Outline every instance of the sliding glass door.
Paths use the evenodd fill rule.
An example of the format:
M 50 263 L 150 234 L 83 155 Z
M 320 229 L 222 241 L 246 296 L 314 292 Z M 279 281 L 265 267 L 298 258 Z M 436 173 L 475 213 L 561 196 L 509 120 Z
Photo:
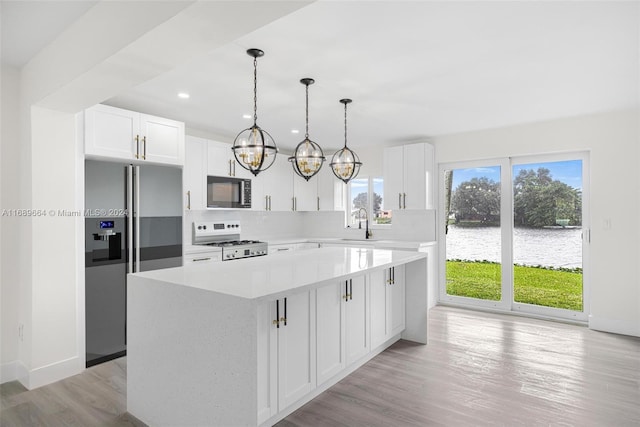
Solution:
M 440 232 L 442 269 L 440 292 L 440 301 L 448 303 L 517 311 L 552 317 L 586 320 L 585 309 L 586 299 L 584 267 L 588 237 L 585 212 L 587 204 L 586 153 L 568 155 L 504 159 L 481 162 L 470 162 L 440 165 L 440 174 L 442 178 Z

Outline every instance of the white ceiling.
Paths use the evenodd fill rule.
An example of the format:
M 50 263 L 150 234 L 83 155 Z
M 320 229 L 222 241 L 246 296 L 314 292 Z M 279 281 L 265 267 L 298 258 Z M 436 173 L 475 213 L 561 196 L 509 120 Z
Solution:
M 231 142 L 238 132 L 252 123 L 241 115 L 253 112 L 253 60 L 244 52 L 248 48 L 262 48 L 266 55 L 258 61 L 258 124 L 271 134 L 281 148 L 290 150 L 304 137 L 304 87 L 298 80 L 310 76 L 317 81 L 310 88 L 310 136 L 329 154 L 343 144 L 343 106 L 337 101 L 346 97 L 354 99 L 349 108 L 349 145 L 356 147 L 398 143 L 441 135 L 538 121 L 639 106 L 639 2 L 555 2 L 319 1 L 303 8 L 225 46 L 106 101 L 112 105 L 185 121 L 188 128 L 204 131 Z M 176 96 L 179 91 L 190 92 L 191 98 L 183 101 Z M 70 8 L 65 16 L 70 19 L 81 10 Z M 291 133 L 292 127 L 301 130 L 297 136 Z
M 39 1 L 17 0 L 1 0 L 0 5 L 0 13 L 2 17 L 0 28 L 1 52 L 2 62 L 9 64 L 16 67 L 21 67 L 64 30 L 99 1 Z

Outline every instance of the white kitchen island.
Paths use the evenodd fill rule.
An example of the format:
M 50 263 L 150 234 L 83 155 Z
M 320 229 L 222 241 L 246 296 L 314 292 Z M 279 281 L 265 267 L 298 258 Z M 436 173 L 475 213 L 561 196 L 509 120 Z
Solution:
M 425 253 L 365 248 L 331 247 L 202 265 L 197 264 L 129 275 L 127 297 L 127 408 L 129 413 L 151 426 L 243 426 L 272 425 L 362 365 L 401 337 L 427 344 L 427 266 Z

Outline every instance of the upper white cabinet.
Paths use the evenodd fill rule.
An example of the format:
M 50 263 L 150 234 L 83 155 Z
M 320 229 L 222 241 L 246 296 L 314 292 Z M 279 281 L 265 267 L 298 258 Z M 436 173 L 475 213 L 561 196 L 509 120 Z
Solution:
M 317 175 L 313 177 L 308 181 L 297 175 L 290 166 L 292 170 L 293 184 L 293 195 L 294 201 L 293 206 L 295 211 L 315 211 L 319 210 L 318 185 L 318 177 Z
M 434 203 L 433 183 L 434 179 L 434 147 L 427 143 L 420 143 L 386 148 L 384 152 L 384 199 L 391 209 L 433 209 Z
M 184 205 L 184 210 L 202 210 L 206 208 L 206 177 L 208 140 L 191 136 L 187 136 L 185 142 L 185 164 L 183 169 Z
M 85 154 L 93 157 L 116 159 L 143 163 L 145 162 L 161 164 L 184 165 L 185 123 L 99 104 L 85 111 Z
M 266 170 L 261 172 L 252 181 L 252 207 L 254 210 L 267 211 L 290 211 L 294 210 L 293 190 L 293 180 L 291 167 L 285 155 L 278 154 L 274 163 Z
M 231 144 L 208 140 L 207 161 L 207 174 L 214 176 L 228 176 L 242 178 L 253 178 L 253 174 L 236 163 Z

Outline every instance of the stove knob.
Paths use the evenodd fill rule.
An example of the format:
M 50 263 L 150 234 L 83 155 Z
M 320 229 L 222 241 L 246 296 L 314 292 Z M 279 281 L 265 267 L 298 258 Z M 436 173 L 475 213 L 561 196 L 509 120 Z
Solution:
M 206 226 L 205 224 L 202 228 L 203 228 L 205 231 L 207 227 Z
M 200 230 L 202 229 L 202 226 L 198 226 L 197 229 Z

